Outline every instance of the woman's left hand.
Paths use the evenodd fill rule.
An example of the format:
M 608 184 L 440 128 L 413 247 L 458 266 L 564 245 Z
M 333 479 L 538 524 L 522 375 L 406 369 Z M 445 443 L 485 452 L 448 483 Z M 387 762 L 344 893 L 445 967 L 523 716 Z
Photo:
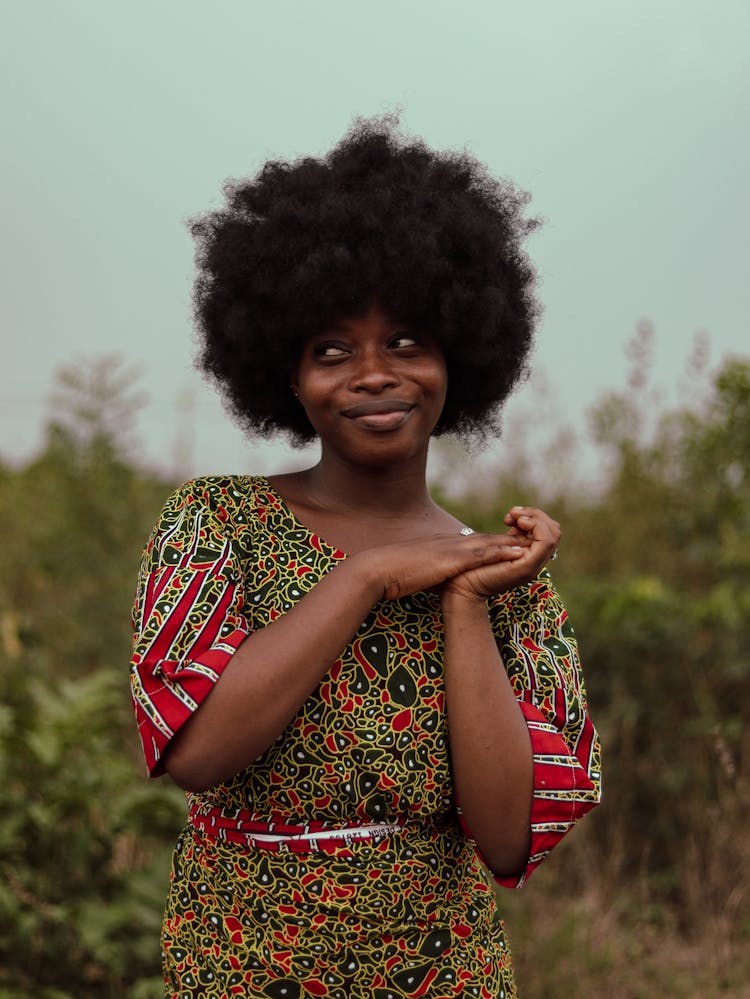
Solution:
M 482 600 L 514 588 L 535 578 L 546 563 L 555 556 L 561 535 L 560 525 L 540 509 L 528 507 L 514 506 L 503 519 L 508 528 L 507 534 L 525 549 L 521 556 L 511 561 L 498 562 L 472 569 L 447 581 L 441 589 L 444 596 L 451 594 Z

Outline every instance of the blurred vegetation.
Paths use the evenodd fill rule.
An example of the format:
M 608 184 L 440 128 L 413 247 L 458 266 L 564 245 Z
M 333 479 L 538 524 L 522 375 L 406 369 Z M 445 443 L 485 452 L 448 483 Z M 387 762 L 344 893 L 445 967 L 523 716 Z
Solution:
M 139 400 L 132 390 L 133 377 L 110 358 L 82 370 L 61 371 L 43 454 L 22 470 L 0 469 L 0 521 L 4 525 L 0 559 L 0 998 L 87 999 L 130 996 L 139 999 L 162 995 L 158 950 L 162 906 L 167 884 L 170 845 L 184 813 L 184 796 L 169 784 L 147 784 L 129 709 L 125 664 L 130 643 L 128 614 L 140 550 L 169 485 L 142 471 L 130 458 L 127 432 Z
M 750 840 L 745 833 L 750 792 L 750 361 L 731 358 L 713 373 L 696 357 L 689 405 L 664 408 L 648 384 L 649 329 L 641 328 L 629 348 L 633 367 L 627 389 L 603 396 L 590 417 L 606 480 L 584 487 L 564 474 L 576 459 L 561 436 L 543 478 L 521 444 L 503 470 L 445 502 L 475 528 L 497 528 L 498 514 L 514 502 L 541 503 L 564 524 L 564 539 L 554 570 L 582 643 L 590 704 L 605 746 L 605 800 L 521 893 L 501 893 L 522 995 L 528 999 L 750 996 Z M 109 358 L 60 373 L 44 451 L 21 470 L 0 466 L 0 517 L 4 526 L 0 561 L 0 999 L 96 999 L 160 997 L 159 928 L 171 847 L 184 815 L 183 795 L 165 779 L 150 783 L 144 777 L 127 695 L 128 615 L 140 551 L 165 496 L 174 484 L 140 467 L 129 432 L 138 402 L 134 376 Z M 445 483 L 461 479 L 448 451 L 443 474 Z

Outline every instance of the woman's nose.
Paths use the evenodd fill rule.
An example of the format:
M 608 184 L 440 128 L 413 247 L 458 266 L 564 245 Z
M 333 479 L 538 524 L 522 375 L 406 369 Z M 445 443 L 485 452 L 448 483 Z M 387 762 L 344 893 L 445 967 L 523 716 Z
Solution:
M 367 351 L 359 355 L 350 380 L 350 387 L 354 390 L 377 392 L 396 385 L 399 380 L 391 359 L 385 354 L 379 351 Z

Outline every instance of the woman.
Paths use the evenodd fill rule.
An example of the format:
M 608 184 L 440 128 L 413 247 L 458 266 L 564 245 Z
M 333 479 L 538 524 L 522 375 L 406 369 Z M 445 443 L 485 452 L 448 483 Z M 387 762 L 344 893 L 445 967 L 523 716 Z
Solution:
M 451 432 L 479 438 L 496 429 L 499 407 L 524 370 L 536 316 L 532 269 L 523 251 L 525 200 L 509 185 L 492 180 L 471 157 L 440 154 L 403 140 L 388 122 L 359 123 L 325 159 L 267 164 L 256 179 L 227 187 L 227 207 L 195 222 L 199 270 L 195 304 L 204 368 L 218 381 L 241 424 L 254 433 L 286 432 L 296 443 L 319 438 L 321 455 L 315 466 L 285 475 L 212 477 L 188 482 L 169 499 L 144 554 L 134 614 L 133 698 L 150 773 L 168 772 L 188 793 L 189 819 L 175 850 L 162 942 L 168 996 L 377 997 L 514 996 L 511 962 L 488 869 L 500 884 L 519 885 L 599 795 L 598 746 L 586 709 L 573 632 L 544 566 L 555 554 L 560 527 L 540 510 L 516 506 L 504 517 L 504 533 L 477 535 L 431 501 L 424 478 L 430 436 Z

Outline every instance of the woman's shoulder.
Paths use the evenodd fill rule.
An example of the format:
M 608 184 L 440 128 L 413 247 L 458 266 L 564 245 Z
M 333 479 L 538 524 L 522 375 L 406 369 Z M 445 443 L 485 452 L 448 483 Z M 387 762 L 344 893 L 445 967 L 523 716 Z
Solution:
M 206 564 L 225 551 L 227 544 L 232 544 L 252 533 L 260 521 L 259 512 L 263 506 L 266 481 L 263 476 L 241 475 L 212 475 L 198 477 L 188 480 L 173 490 L 164 503 L 143 554 L 148 562 L 155 560 L 160 564 Z
M 214 474 L 192 478 L 184 482 L 171 493 L 166 503 L 184 506 L 198 505 L 211 510 L 222 509 L 228 510 L 246 505 L 249 499 L 256 499 L 267 488 L 267 481 L 263 475 L 235 474 L 218 475 Z
M 216 520 L 226 527 L 245 523 L 253 517 L 253 513 L 262 502 L 268 485 L 265 477 L 260 475 L 228 474 L 202 476 L 189 479 L 173 490 L 164 503 L 159 520 L 161 525 L 176 520 L 183 522 Z

